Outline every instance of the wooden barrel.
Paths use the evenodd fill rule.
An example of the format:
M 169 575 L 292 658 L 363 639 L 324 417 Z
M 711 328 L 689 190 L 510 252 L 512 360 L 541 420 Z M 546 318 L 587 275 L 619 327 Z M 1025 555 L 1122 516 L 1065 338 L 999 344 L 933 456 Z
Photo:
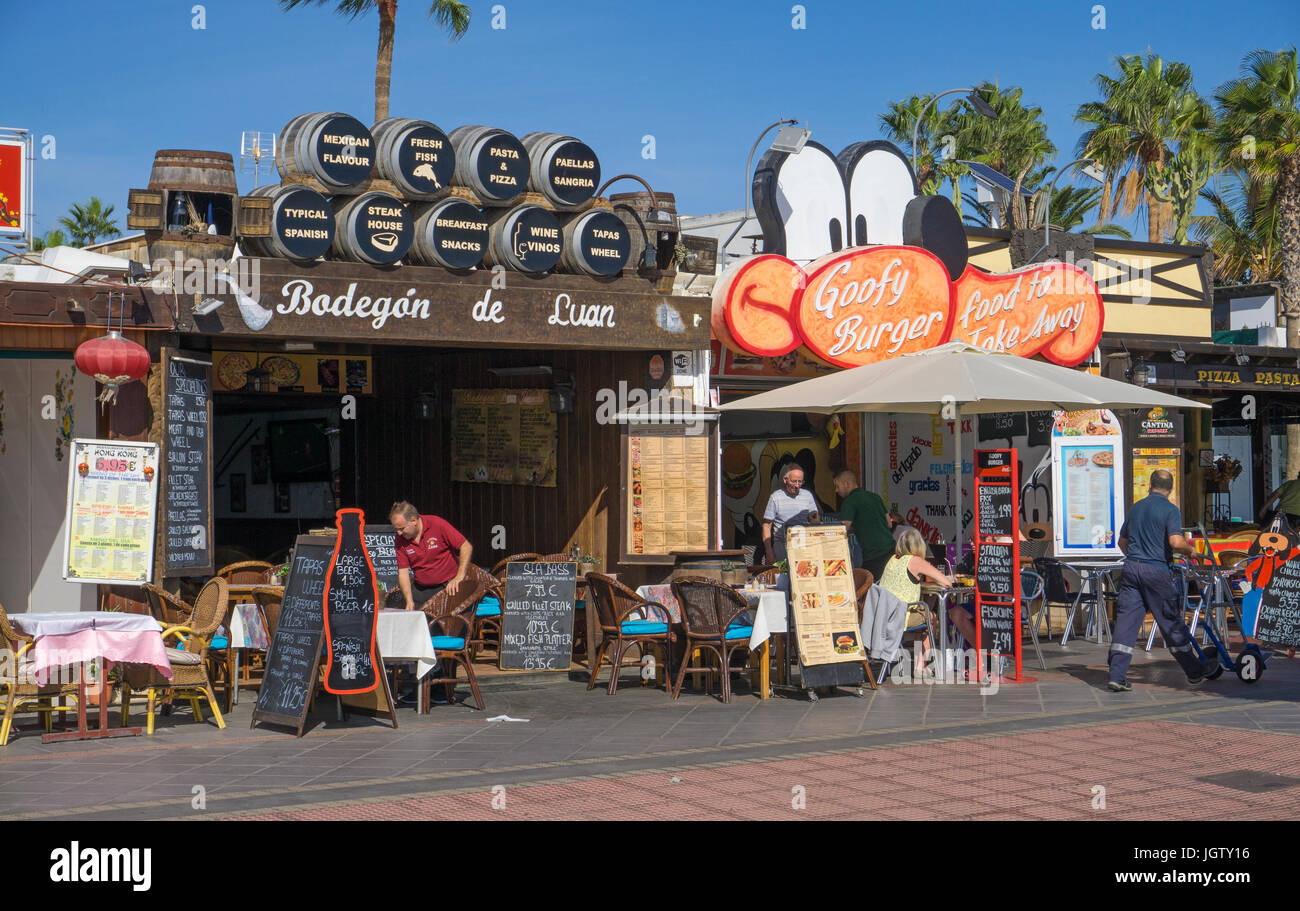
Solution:
M 408 254 L 408 262 L 459 270 L 471 269 L 483 259 L 488 245 L 488 218 L 475 206 L 464 199 L 450 198 L 429 204 L 415 210 L 414 239 Z
M 375 124 L 371 129 L 376 146 L 376 167 L 379 175 L 395 184 L 406 199 L 429 199 L 451 183 L 455 169 L 455 153 L 449 137 L 435 125 L 426 121 L 409 118 L 390 117 Z
M 661 215 L 658 221 L 651 217 L 653 206 L 649 192 L 612 194 L 609 198 L 610 202 L 628 227 L 632 238 L 630 261 L 640 264 L 645 243 L 641 231 L 642 224 L 657 252 L 656 265 L 659 270 L 673 271 L 671 256 L 678 231 L 677 215 L 674 194 L 656 191 L 655 195 Z M 631 209 L 640 220 L 640 224 L 627 210 Z
M 509 209 L 491 210 L 486 213 L 490 221 L 488 247 L 484 262 L 489 265 L 501 265 L 513 271 L 539 273 L 552 269 L 560 259 L 563 249 L 563 236 L 560 224 L 553 212 L 536 205 L 524 204 Z
M 563 226 L 563 250 L 559 265 L 561 271 L 598 276 L 617 276 L 627 263 L 631 248 L 631 234 L 624 222 L 614 212 L 604 209 L 594 209 L 565 218 Z
M 222 152 L 198 150 L 158 150 L 155 155 L 148 188 L 152 190 L 176 190 L 192 192 L 237 195 L 238 191 L 232 155 Z
M 528 152 L 515 136 L 501 129 L 478 125 L 469 125 L 453 129 L 449 135 L 455 151 L 455 183 L 470 189 L 484 202 L 502 202 L 513 199 L 527 190 L 529 175 Z
M 163 193 L 162 229 L 145 231 L 149 257 L 152 262 L 163 260 L 174 262 L 178 253 L 183 260 L 228 260 L 234 252 L 234 214 L 238 190 L 232 156 L 228 153 L 203 150 L 158 150 L 155 155 L 148 188 Z M 216 227 L 215 233 L 188 230 L 191 218 L 191 206 L 200 219 Z
M 271 199 L 271 233 L 264 237 L 240 236 L 240 245 L 244 253 L 251 256 L 274 257 L 303 262 L 312 261 L 324 255 L 331 247 L 335 234 L 335 223 L 333 210 L 328 199 L 310 188 L 301 185 L 284 184 L 260 186 L 249 193 L 250 197 L 267 197 Z
M 569 209 L 578 207 L 594 196 L 600 181 L 600 164 L 593 150 L 584 143 L 572 137 L 549 132 L 533 132 L 524 136 L 521 141 L 529 153 L 530 165 L 529 189 L 541 194 L 558 209 Z
M 401 200 L 386 193 L 371 191 L 355 197 L 333 197 L 330 201 L 335 213 L 335 235 L 331 249 L 336 257 L 351 261 L 380 265 L 394 264 L 407 254 L 414 238 L 414 221 L 408 208 Z
M 355 186 L 371 177 L 375 159 L 374 137 L 358 119 L 339 112 L 321 112 L 297 115 L 281 131 L 276 151 L 276 165 L 282 179 L 288 181 L 305 176 L 314 178 L 329 188 L 340 190 Z

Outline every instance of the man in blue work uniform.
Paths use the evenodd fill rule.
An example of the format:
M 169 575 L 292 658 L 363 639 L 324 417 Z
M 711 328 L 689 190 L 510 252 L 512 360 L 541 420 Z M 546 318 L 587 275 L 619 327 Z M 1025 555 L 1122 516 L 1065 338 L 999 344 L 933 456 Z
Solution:
M 1199 685 L 1204 679 L 1202 665 L 1194 650 L 1184 619 L 1183 605 L 1179 603 L 1171 570 L 1173 550 L 1191 555 L 1195 550 L 1182 534 L 1181 512 L 1169 499 L 1173 486 L 1172 473 L 1159 469 L 1150 476 L 1148 496 L 1134 505 L 1121 531 L 1119 545 L 1127 556 L 1118 595 L 1117 615 L 1109 657 L 1109 691 L 1126 692 L 1133 688 L 1126 678 L 1138 633 L 1147 612 L 1152 614 L 1171 653 L 1187 675 L 1189 685 Z

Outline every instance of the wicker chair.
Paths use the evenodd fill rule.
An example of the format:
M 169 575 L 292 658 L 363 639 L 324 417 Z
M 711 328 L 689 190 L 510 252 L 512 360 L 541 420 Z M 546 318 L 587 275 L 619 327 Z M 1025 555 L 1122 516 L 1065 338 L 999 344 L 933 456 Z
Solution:
M 11 658 L 0 663 L 0 687 L 4 692 L 4 713 L 0 728 L 0 746 L 6 746 L 13 727 L 13 715 L 20 709 L 42 713 L 46 732 L 53 731 L 53 713 L 75 711 L 77 706 L 65 704 L 65 698 L 71 696 L 75 702 L 78 697 L 78 686 L 74 683 L 52 683 L 42 686 L 35 683 L 31 676 L 32 659 L 24 656 L 34 643 L 34 638 L 19 632 L 12 626 L 4 609 L 0 606 L 0 643 L 9 651 Z M 53 701 L 56 697 L 60 702 L 56 705 Z
M 270 575 L 274 566 L 269 562 L 253 560 L 234 563 L 224 566 L 217 571 L 217 576 L 224 579 L 230 584 L 269 584 L 271 580 Z
M 194 608 L 180 597 L 150 583 L 140 585 L 145 594 L 150 613 L 165 628 L 189 623 Z
M 483 710 L 484 704 L 471 663 L 470 652 L 476 607 L 488 590 L 486 582 L 479 575 L 466 578 L 454 596 L 445 590 L 430 598 L 420 609 L 428 617 L 432 643 L 442 669 L 442 677 L 424 677 L 420 683 L 425 692 L 424 703 L 430 705 L 429 694 L 433 683 L 443 683 L 448 703 L 453 702 L 456 682 L 456 665 L 463 665 L 478 709 Z
M 737 670 L 730 666 L 731 654 L 742 649 L 747 650 L 752 626 L 735 624 L 736 619 L 750 609 L 747 601 L 728 586 L 700 577 L 682 577 L 673 582 L 671 588 L 682 610 L 682 621 L 685 634 L 685 649 L 671 697 L 678 698 L 687 673 L 712 673 L 712 667 L 689 668 L 687 658 L 697 649 L 717 655 L 720 663 L 722 702 L 729 702 L 731 692 L 730 675 Z
M 480 567 L 471 564 L 469 575 L 481 581 L 486 589 L 476 602 L 473 617 L 473 628 L 470 643 L 470 653 L 473 660 L 477 660 L 482 646 L 490 643 L 495 643 L 499 655 L 503 612 L 505 600 L 504 591 L 504 583 L 499 581 L 495 576 Z M 487 639 L 486 633 L 493 633 L 495 638 Z M 489 598 L 495 598 L 494 604 Z
M 123 665 L 121 707 L 122 726 L 127 726 L 132 690 L 147 691 L 147 734 L 153 735 L 155 723 L 154 710 L 158 694 L 165 693 L 190 700 L 196 722 L 204 721 L 200 699 L 205 696 L 218 727 L 224 729 L 225 723 L 216 701 L 208 671 L 209 661 L 209 643 L 226 617 L 229 597 L 227 581 L 223 578 L 215 577 L 206 583 L 195 600 L 190 626 L 172 626 L 162 633 L 164 640 L 173 636 L 182 641 L 185 649 L 167 648 L 173 676 L 170 682 L 151 666 L 135 664 Z
M 666 693 L 673 695 L 670 676 L 673 656 L 672 647 L 675 637 L 670 613 L 660 603 L 647 601 L 627 586 L 606 575 L 592 572 L 586 575 L 589 591 L 595 605 L 602 635 L 602 639 L 590 664 L 588 691 L 595 687 L 602 662 L 605 658 L 609 659 L 611 674 L 607 689 L 609 695 L 616 695 L 620 670 L 625 667 L 641 667 L 640 660 L 628 665 L 623 660 L 628 648 L 635 644 L 643 655 L 647 646 L 659 648 L 665 670 Z M 637 619 L 629 619 L 632 614 L 640 614 Z
M 861 627 L 864 611 L 864 600 L 867 593 L 874 583 L 874 576 L 868 569 L 853 569 L 858 622 Z

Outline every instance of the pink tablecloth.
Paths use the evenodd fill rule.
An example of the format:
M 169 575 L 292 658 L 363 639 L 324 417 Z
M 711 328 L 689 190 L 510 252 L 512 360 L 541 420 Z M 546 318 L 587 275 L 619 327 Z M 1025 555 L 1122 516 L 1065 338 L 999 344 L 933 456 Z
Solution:
M 28 654 L 32 657 L 31 676 L 40 685 L 48 683 L 51 669 L 73 666 L 103 658 L 110 667 L 113 662 L 151 664 L 169 679 L 173 676 L 161 635 L 161 626 L 151 616 L 93 612 L 58 614 L 14 614 L 10 619 L 19 631 L 35 637 L 35 642 Z

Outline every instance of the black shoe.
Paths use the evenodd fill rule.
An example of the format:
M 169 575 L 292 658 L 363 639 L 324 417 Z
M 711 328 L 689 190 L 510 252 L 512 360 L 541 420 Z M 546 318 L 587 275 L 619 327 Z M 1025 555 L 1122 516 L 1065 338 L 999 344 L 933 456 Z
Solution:
M 1126 681 L 1109 681 L 1107 685 L 1108 690 L 1116 693 L 1132 691 L 1132 685 Z
M 1187 684 L 1191 687 L 1195 687 L 1201 685 L 1206 680 L 1206 676 L 1197 674 L 1196 676 L 1189 676 L 1187 679 Z

